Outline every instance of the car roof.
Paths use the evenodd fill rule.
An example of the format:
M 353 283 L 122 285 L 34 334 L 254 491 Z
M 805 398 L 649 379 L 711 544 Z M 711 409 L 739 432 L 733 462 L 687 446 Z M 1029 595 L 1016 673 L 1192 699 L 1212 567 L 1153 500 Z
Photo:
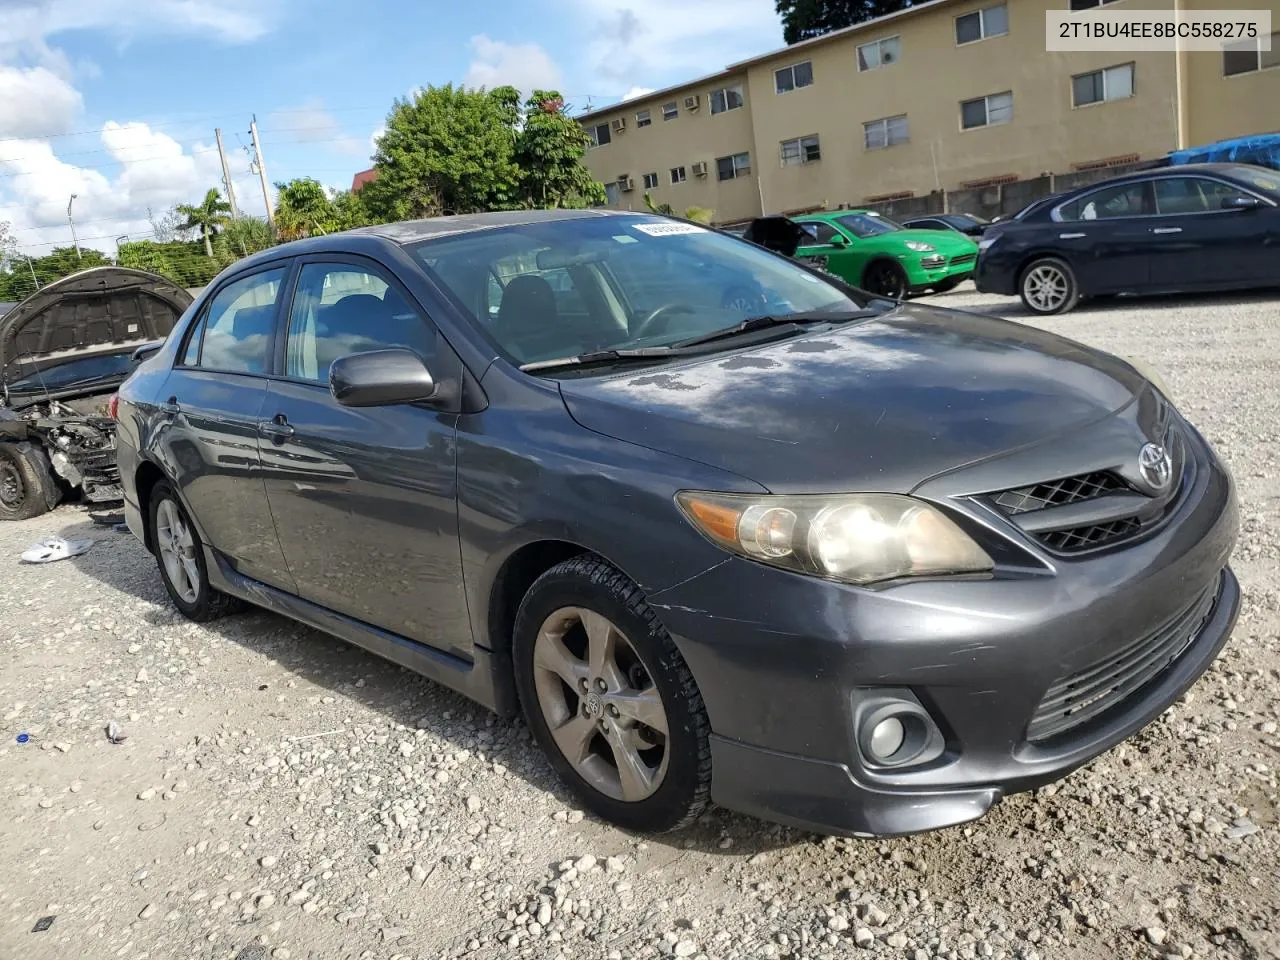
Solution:
M 1148 169 L 1101 180 L 1061 194 L 1064 198 L 1091 191 L 1096 188 L 1150 179 L 1160 179 L 1174 177 L 1183 177 L 1198 173 L 1213 174 L 1238 180 L 1241 163 L 1200 163 L 1198 164 L 1186 164 Z
M 832 220 L 846 215 L 857 214 L 880 216 L 878 212 L 860 208 L 854 209 L 845 209 L 830 211 L 821 211 L 799 215 L 791 218 L 797 221 L 822 220 Z

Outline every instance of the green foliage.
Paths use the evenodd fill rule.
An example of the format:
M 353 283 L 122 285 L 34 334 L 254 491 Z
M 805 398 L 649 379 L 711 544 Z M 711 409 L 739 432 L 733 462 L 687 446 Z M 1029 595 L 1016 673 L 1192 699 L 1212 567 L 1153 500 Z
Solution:
M 304 177 L 284 183 L 276 183 L 278 196 L 275 214 L 277 229 L 282 240 L 292 240 L 331 233 L 337 229 L 335 211 L 326 189 L 314 178 Z
M 119 246 L 117 261 L 120 266 L 143 270 L 161 275 L 184 287 L 204 286 L 225 267 L 236 259 L 224 246 L 225 234 L 219 237 L 219 244 L 214 256 L 203 253 L 201 241 L 159 243 L 152 241 L 129 242 Z
M 334 195 L 332 202 L 336 227 L 339 230 L 346 230 L 381 222 L 374 217 L 363 197 L 363 192 L 341 191 Z
M 606 202 L 604 186 L 595 180 L 581 162 L 590 141 L 582 127 L 566 113 L 564 100 L 557 91 L 535 90 L 524 105 L 523 123 L 516 137 L 515 160 L 520 170 L 520 192 L 522 204 L 529 207 L 548 208 L 582 208 Z
M 222 246 L 233 259 L 250 255 L 273 246 L 276 242 L 270 226 L 265 219 L 254 217 L 243 216 L 228 220 L 214 247 Z
M 912 5 L 913 0 L 776 0 L 776 10 L 782 19 L 785 43 L 791 44 L 818 36 L 859 23 L 903 10 Z
M 644 202 L 647 209 L 652 212 L 660 215 L 677 217 L 703 224 L 710 224 L 714 215 L 714 210 L 707 208 L 692 206 L 687 208 L 681 213 L 677 213 L 673 207 L 668 203 L 655 204 L 650 194 L 646 192 L 644 196 Z
M 53 248 L 48 255 L 28 261 L 25 257 L 13 259 L 10 273 L 0 273 L 0 300 L 20 301 L 36 290 L 32 275 L 33 269 L 41 287 L 64 277 L 93 267 L 110 265 L 112 261 L 99 251 L 91 248 L 82 248 L 79 256 L 73 247 Z
M 181 231 L 199 229 L 203 238 L 206 254 L 211 259 L 214 255 L 211 239 L 218 229 L 228 221 L 231 210 L 230 204 L 223 200 L 216 189 L 210 189 L 201 204 L 195 206 L 189 205 L 178 205 L 173 209 L 185 220 L 175 228 Z

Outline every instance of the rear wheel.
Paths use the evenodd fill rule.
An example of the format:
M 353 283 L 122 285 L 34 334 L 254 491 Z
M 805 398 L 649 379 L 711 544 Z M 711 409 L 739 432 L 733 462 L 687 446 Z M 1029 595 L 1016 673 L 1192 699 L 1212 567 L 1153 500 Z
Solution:
M 1051 315 L 1067 312 L 1076 305 L 1080 297 L 1078 285 L 1072 269 L 1065 261 L 1057 258 L 1042 258 L 1031 263 L 1024 269 L 1019 285 L 1020 295 L 1024 304 L 1030 311 L 1039 315 Z
M 708 719 L 697 686 L 680 653 L 635 584 L 602 559 L 583 555 L 555 566 L 535 582 L 521 604 L 515 625 L 514 650 L 516 683 L 528 725 L 561 779 L 599 816 L 628 830 L 663 833 L 693 821 L 709 804 L 711 771 Z
M 873 262 L 865 269 L 861 286 L 866 290 L 878 296 L 894 299 L 905 299 L 908 289 L 906 275 L 900 266 L 890 261 L 882 260 Z
M 29 442 L 7 442 L 0 442 L 0 520 L 24 520 L 46 513 L 58 504 L 61 497 L 61 491 L 51 470 L 49 462 L 43 450 Z
M 242 609 L 242 601 L 215 590 L 209 582 L 203 546 L 185 510 L 168 484 L 161 481 L 153 487 L 150 495 L 148 517 L 150 540 L 153 545 L 162 579 L 173 603 L 185 617 L 198 622 L 209 621 Z

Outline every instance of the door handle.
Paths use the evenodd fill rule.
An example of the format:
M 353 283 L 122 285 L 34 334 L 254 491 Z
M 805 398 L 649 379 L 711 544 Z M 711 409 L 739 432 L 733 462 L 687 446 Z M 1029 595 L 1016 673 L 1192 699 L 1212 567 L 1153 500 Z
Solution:
M 171 397 L 158 405 L 159 410 L 164 414 L 171 417 L 177 415 L 181 409 L 176 397 Z
M 1059 239 L 1076 239 L 1085 238 L 1088 234 L 1081 232 L 1077 232 L 1073 233 L 1061 233 Z
M 258 422 L 258 429 L 259 434 L 276 442 L 282 442 L 292 437 L 295 433 L 295 428 L 288 423 L 286 417 L 282 414 L 278 414 L 271 420 Z
M 1167 228 L 1153 228 L 1151 232 L 1158 235 L 1163 234 L 1175 234 L 1183 232 L 1181 227 L 1171 227 Z

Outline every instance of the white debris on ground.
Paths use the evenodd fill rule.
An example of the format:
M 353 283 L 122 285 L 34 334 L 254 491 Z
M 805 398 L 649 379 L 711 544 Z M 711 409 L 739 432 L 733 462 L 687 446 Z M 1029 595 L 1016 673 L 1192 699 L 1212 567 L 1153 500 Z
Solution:
M 150 557 L 126 533 L 93 525 L 79 506 L 0 528 L 0 556 L 12 558 L 0 581 L 0 956 L 38 960 L 72 957 L 167 958 L 634 958 L 1040 958 L 1260 958 L 1280 955 L 1280 838 L 1276 769 L 1280 761 L 1280 312 L 1274 297 L 1228 297 L 1101 305 L 1038 324 L 1115 352 L 1143 357 L 1166 375 L 1178 404 L 1232 465 L 1242 496 L 1242 538 L 1235 560 L 1246 598 L 1234 639 L 1210 673 L 1153 727 L 1057 785 L 1003 801 L 986 819 L 941 833 L 888 841 L 823 839 L 715 810 L 684 834 L 645 840 L 587 818 L 554 780 L 520 723 L 499 721 L 459 697 L 357 649 L 262 612 L 200 626 L 183 621 L 169 605 Z M 97 540 L 85 555 L 45 567 L 18 564 L 23 549 L 50 535 Z M 960 290 L 933 302 L 1022 317 L 1017 304 Z

